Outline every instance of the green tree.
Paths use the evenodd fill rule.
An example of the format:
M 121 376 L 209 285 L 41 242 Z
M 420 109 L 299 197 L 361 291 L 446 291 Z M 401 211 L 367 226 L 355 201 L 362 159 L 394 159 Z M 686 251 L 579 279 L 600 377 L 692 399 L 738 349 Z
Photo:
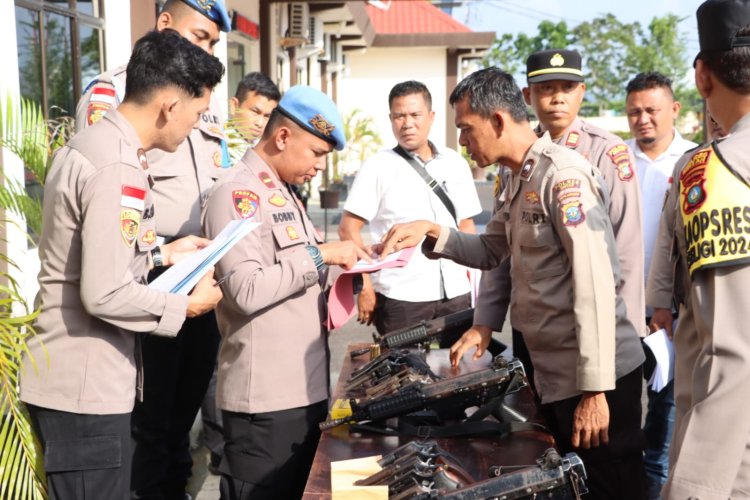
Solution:
M 676 94 L 687 109 L 698 111 L 701 106 L 691 83 L 685 80 L 689 68 L 685 50 L 686 45 L 684 37 L 678 28 L 682 19 L 672 14 L 653 18 L 645 29 L 639 22 L 624 23 L 611 14 L 605 14 L 570 28 L 563 22 L 542 21 L 539 25 L 537 34 L 533 36 L 504 34 L 496 40 L 484 60 L 485 66 L 495 65 L 514 74 L 521 72 L 525 69 L 525 59 L 534 51 L 553 48 L 570 48 L 578 50 L 582 54 L 584 75 L 587 87 L 586 99 L 581 114 L 600 114 L 603 109 L 623 110 L 626 82 L 638 73 L 646 71 L 659 71 L 672 78 Z
M 484 67 L 496 66 L 512 74 L 520 73 L 525 71 L 525 61 L 531 53 L 541 50 L 570 46 L 574 41 L 573 35 L 564 21 L 556 23 L 546 20 L 539 23 L 537 35 L 531 36 L 521 33 L 515 37 L 510 34 L 504 34 L 498 39 L 493 44 L 484 60 Z

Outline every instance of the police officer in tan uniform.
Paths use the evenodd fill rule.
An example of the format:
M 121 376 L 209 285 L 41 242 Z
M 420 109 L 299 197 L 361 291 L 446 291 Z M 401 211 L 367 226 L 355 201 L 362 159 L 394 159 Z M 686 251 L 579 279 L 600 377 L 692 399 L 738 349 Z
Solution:
M 577 117 L 585 92 L 580 54 L 573 50 L 554 49 L 535 52 L 527 58 L 527 87 L 523 89 L 524 101 L 533 108 L 539 121 L 538 134 L 548 131 L 553 141 L 580 153 L 599 169 L 608 186 L 610 202 L 608 211 L 614 232 L 622 280 L 617 284 L 625 302 L 627 319 L 641 336 L 648 334 L 644 318 L 645 306 L 643 276 L 644 257 L 640 190 L 635 175 L 635 164 L 631 152 L 619 137 L 583 121 Z M 509 262 L 488 273 L 492 276 L 482 282 L 475 314 L 475 328 L 501 331 L 509 301 Z M 518 325 L 514 325 L 514 353 L 527 361 Z M 506 283 L 501 290 L 500 283 Z
M 343 124 L 334 104 L 328 97 L 311 87 L 295 86 L 288 90 L 275 109 L 257 146 L 247 151 L 243 159 L 217 183 L 208 200 L 203 217 L 204 233 L 212 238 L 231 220 L 253 218 L 262 225 L 230 250 L 218 265 L 218 274 L 229 276 L 222 286 L 226 298 L 216 310 L 223 339 L 219 357 L 217 400 L 223 414 L 225 444 L 220 495 L 225 499 L 292 499 L 301 497 L 319 438 L 318 423 L 326 417 L 328 392 L 327 335 L 322 325 L 326 318 L 325 300 L 321 283 L 325 283 L 326 265 L 352 266 L 358 257 L 370 258 L 351 241 L 323 243 L 289 184 L 303 184 L 325 168 L 325 156 L 335 148 L 340 151 L 345 145 Z
M 695 151 L 687 162 L 677 166 L 662 216 L 657 248 L 664 248 L 665 241 L 671 241 L 671 263 L 655 255 L 648 283 L 648 303 L 661 307 L 668 306 L 670 297 L 658 280 L 667 265 L 674 269 L 675 294 L 681 302 L 679 321 L 675 335 L 675 393 L 676 419 L 670 458 L 670 474 L 661 496 L 667 500 L 691 498 L 706 500 L 750 497 L 750 421 L 747 417 L 750 401 L 750 338 L 747 331 L 745 313 L 750 305 L 750 157 L 747 146 L 750 135 L 750 3 L 746 0 L 708 0 L 697 9 L 700 51 L 695 61 L 696 85 L 714 119 L 730 135 Z
M 625 304 L 615 285 L 620 275 L 612 228 L 606 208 L 609 193 L 594 167 L 580 155 L 553 143 L 547 132 L 539 139 L 529 127 L 521 94 L 511 76 L 493 67 L 471 74 L 456 87 L 449 98 L 456 111 L 456 126 L 461 130 L 460 141 L 480 167 L 496 163 L 508 166 L 513 173 L 501 196 L 502 205 L 489 224 L 484 235 L 463 234 L 426 221 L 394 226 L 384 241 L 383 253 L 417 244 L 427 235 L 423 248 L 428 255 L 450 258 L 465 265 L 490 269 L 510 255 L 513 290 L 511 321 L 522 328 L 536 372 L 536 385 L 549 425 L 562 452 L 577 450 L 586 465 L 592 499 L 645 499 L 645 476 L 642 457 L 643 439 L 640 424 L 641 367 L 644 357 L 636 331 L 626 317 Z M 457 365 L 466 351 L 477 346 L 477 357 L 488 347 L 490 336 L 470 331 L 451 348 L 452 362 Z
M 109 113 L 98 124 L 79 133 L 56 154 L 44 188 L 44 223 L 39 248 L 41 261 L 39 302 L 41 309 L 21 374 L 21 399 L 27 403 L 43 447 L 50 499 L 129 499 L 131 454 L 130 435 L 130 413 L 141 386 L 138 331 L 164 337 L 176 336 L 186 317 L 197 317 L 212 309 L 221 297 L 209 272 L 187 297 L 155 291 L 144 285 L 148 270 L 158 264 L 151 256 L 156 246 L 155 215 L 158 211 L 151 189 L 152 181 L 145 151 L 155 148 L 172 151 L 187 137 L 202 111 L 207 108 L 210 94 L 223 75 L 222 63 L 172 32 L 151 32 L 137 42 L 128 69 L 141 77 L 132 82 L 120 109 Z M 162 265 L 169 265 L 209 242 L 201 238 L 188 237 L 161 246 Z M 187 66 L 201 68 L 186 73 Z
M 136 404 L 132 421 L 135 444 L 132 488 L 134 499 L 183 498 L 186 485 L 191 473 L 192 463 L 189 447 L 189 432 L 209 383 L 214 366 L 220 338 L 213 313 L 185 321 L 182 331 L 176 338 L 144 338 L 143 355 L 145 377 L 144 400 Z M 209 108 L 202 113 L 198 126 L 174 153 L 152 150 L 147 154 L 151 175 L 154 181 L 153 196 L 159 209 L 155 216 L 158 241 L 169 241 L 188 234 L 200 234 L 200 217 L 201 203 L 216 180 L 231 164 L 224 136 L 217 98 L 212 95 Z M 231 24 L 222 0 L 168 0 L 157 18 L 156 30 L 172 29 L 210 54 L 222 31 L 230 32 Z M 126 89 L 125 81 L 127 77 L 125 67 L 120 67 L 96 77 L 86 90 L 77 107 L 77 125 L 79 130 L 94 123 L 109 110 L 118 106 Z M 160 271 L 156 271 L 148 277 L 153 280 Z

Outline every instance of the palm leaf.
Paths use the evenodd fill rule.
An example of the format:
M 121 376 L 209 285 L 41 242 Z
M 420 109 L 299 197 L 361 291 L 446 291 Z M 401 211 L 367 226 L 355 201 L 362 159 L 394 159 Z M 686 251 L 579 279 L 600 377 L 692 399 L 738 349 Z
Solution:
M 39 311 L 29 311 L 14 279 L 8 273 L 0 273 L 0 280 L 6 284 L 0 285 L 0 498 L 27 499 L 33 500 L 46 498 L 45 480 L 40 446 L 33 432 L 28 413 L 19 398 L 19 376 L 22 354 L 30 355 L 27 343 L 30 336 L 34 335 L 32 324 Z M 30 366 L 26 369 L 36 369 L 36 360 L 29 356 Z

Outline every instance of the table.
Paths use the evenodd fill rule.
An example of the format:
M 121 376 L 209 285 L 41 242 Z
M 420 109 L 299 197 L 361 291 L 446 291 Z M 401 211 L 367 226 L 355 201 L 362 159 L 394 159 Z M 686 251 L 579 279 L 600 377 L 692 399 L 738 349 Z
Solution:
M 487 477 L 487 470 L 494 465 L 533 465 L 545 450 L 555 445 L 552 436 L 545 432 L 537 431 L 522 431 L 500 438 L 433 438 L 439 445 L 458 458 L 467 470 L 478 480 Z M 416 438 L 407 436 L 388 436 L 366 433 L 349 433 L 349 426 L 340 426 L 322 434 L 303 496 L 305 500 L 331 499 L 331 483 L 330 478 L 331 462 L 387 453 Z M 487 368 L 491 360 L 488 354 L 478 361 L 473 361 L 470 355 L 466 355 L 460 366 L 455 370 L 450 367 L 447 349 L 432 350 L 427 355 L 427 361 L 438 376 L 454 376 Z M 505 403 L 526 415 L 531 422 L 544 423 L 537 409 L 531 390 L 527 387 L 516 393 L 506 396 Z M 336 387 L 331 401 L 346 397 L 344 386 L 351 372 L 369 360 L 367 355 L 360 356 L 352 360 L 347 352 Z M 353 344 L 348 347 L 349 352 L 367 346 L 367 344 Z

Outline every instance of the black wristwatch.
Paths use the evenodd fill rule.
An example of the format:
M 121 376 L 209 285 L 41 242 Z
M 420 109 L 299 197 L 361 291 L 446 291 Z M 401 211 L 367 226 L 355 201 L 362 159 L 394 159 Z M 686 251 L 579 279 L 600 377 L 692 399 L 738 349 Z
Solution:
M 158 246 L 151 250 L 151 255 L 153 263 L 154 268 L 161 267 L 164 265 L 163 258 L 160 247 Z
M 318 271 L 322 271 L 325 267 L 325 264 L 323 260 L 322 255 L 318 247 L 313 245 L 307 245 L 306 248 Z

